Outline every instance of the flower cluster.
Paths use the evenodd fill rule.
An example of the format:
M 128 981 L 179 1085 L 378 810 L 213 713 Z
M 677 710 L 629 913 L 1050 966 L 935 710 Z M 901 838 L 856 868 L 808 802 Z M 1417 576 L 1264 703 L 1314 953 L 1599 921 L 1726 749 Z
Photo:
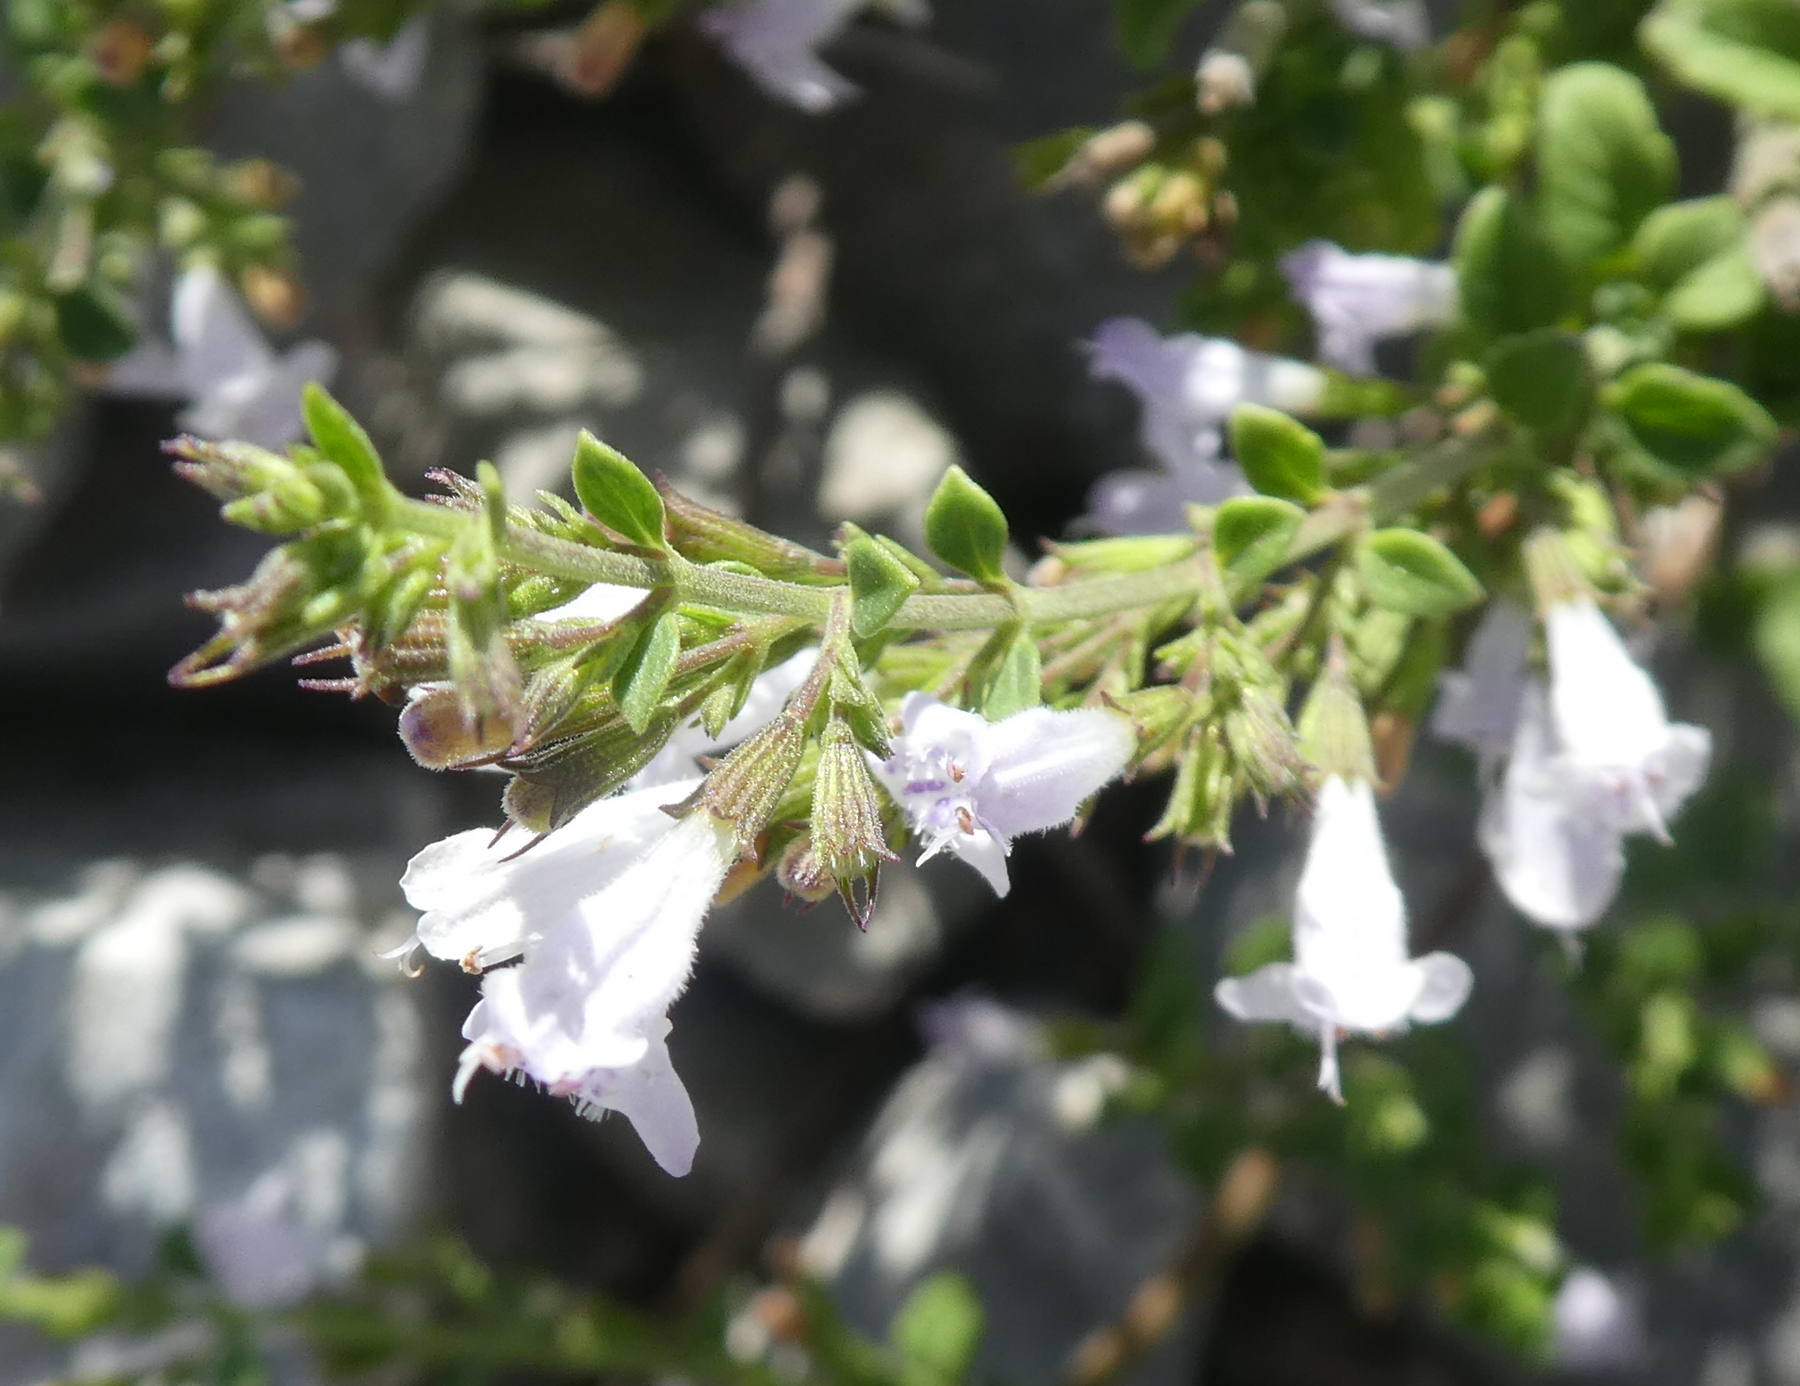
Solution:
M 627 1117 L 658 1164 L 675 1176 L 690 1170 L 700 1137 L 693 1106 L 668 1052 L 669 1010 L 691 975 L 704 917 L 746 848 L 741 823 L 721 807 L 742 802 L 738 790 L 711 794 L 691 771 L 695 756 L 741 740 L 747 751 L 782 724 L 782 706 L 820 657 L 813 650 L 763 673 L 738 718 L 715 736 L 696 725 L 674 739 L 625 792 L 598 800 L 545 838 L 517 851 L 509 839 L 479 828 L 450 836 L 416 855 L 401 882 L 407 899 L 421 914 L 414 935 L 392 955 L 423 952 L 482 975 L 481 996 L 462 1029 L 466 1043 L 454 1085 L 459 1101 L 476 1070 L 522 1075 L 594 1117 L 613 1110 Z M 869 757 L 872 770 L 922 844 L 921 862 L 944 851 L 970 862 L 1000 895 L 1008 889 L 1007 859 L 1013 838 L 1068 822 L 1086 799 L 1124 770 L 1136 747 L 1129 721 L 1112 711 L 1028 709 L 995 722 L 916 693 L 907 700 L 888 757 Z M 616 609 L 611 592 L 581 599 L 576 611 Z M 815 813 L 815 841 L 825 815 Z

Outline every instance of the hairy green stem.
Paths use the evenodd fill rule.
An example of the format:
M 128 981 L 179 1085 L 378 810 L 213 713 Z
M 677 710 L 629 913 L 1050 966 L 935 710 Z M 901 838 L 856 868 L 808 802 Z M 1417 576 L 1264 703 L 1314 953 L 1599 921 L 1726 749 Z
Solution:
M 642 588 L 669 587 L 680 602 L 743 614 L 775 615 L 822 625 L 832 612 L 834 589 L 697 566 L 677 556 L 652 558 L 608 551 L 511 525 L 500 540 L 499 553 L 507 562 L 553 577 Z M 911 596 L 888 622 L 896 630 L 970 631 L 990 629 L 1022 619 L 1032 627 L 1093 618 L 1199 594 L 1206 579 L 1201 565 L 1189 559 L 1156 568 L 1045 588 L 1022 588 L 1013 592 L 935 593 Z M 1441 443 L 1360 489 L 1342 494 L 1307 516 L 1283 561 L 1297 563 L 1368 525 L 1401 514 L 1495 458 L 1493 440 L 1478 438 Z M 451 539 L 467 521 L 463 512 L 404 497 L 397 502 L 392 517 L 415 532 Z

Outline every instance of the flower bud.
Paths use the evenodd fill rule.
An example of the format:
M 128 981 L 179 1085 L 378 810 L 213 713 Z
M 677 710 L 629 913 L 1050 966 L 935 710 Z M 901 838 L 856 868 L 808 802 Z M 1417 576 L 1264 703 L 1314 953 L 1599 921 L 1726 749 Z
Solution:
M 642 734 L 636 732 L 617 714 L 579 734 L 507 761 L 515 773 L 504 794 L 503 805 L 510 821 L 539 834 L 562 826 L 587 807 L 618 789 L 647 765 L 665 747 L 679 720 L 676 712 L 659 712 Z
M 836 883 L 820 862 L 810 834 L 802 834 L 783 850 L 776 869 L 776 879 L 788 894 L 811 903 L 821 902 L 836 891 Z
M 1137 738 L 1139 758 L 1150 755 L 1185 729 L 1192 721 L 1196 711 L 1196 699 L 1189 690 L 1171 685 L 1161 685 L 1128 692 L 1107 701 L 1130 720 Z
M 165 445 L 165 450 L 178 458 L 173 470 L 223 502 L 222 513 L 228 521 L 264 533 L 283 535 L 298 533 L 327 519 L 333 508 L 325 492 L 309 478 L 301 465 L 276 453 L 249 444 L 234 442 L 215 443 L 184 436 Z
M 1248 790 L 1262 803 L 1300 788 L 1304 764 L 1295 730 L 1282 705 L 1268 689 L 1257 685 L 1242 686 L 1236 704 L 1222 718 L 1224 737 Z
M 1343 667 L 1344 660 L 1340 646 L 1316 682 L 1300 717 L 1301 753 L 1327 778 L 1335 777 L 1348 782 L 1374 782 L 1376 775 L 1375 758 L 1367 720 L 1360 700 Z
M 1203 724 L 1195 726 L 1188 735 L 1167 805 L 1160 819 L 1146 835 L 1147 841 L 1173 836 L 1183 843 L 1230 852 L 1231 848 L 1229 830 L 1238 790 L 1229 755 L 1217 727 Z
M 416 690 L 398 718 L 398 732 L 409 754 L 420 766 L 435 770 L 461 767 L 491 759 L 507 749 L 511 739 L 508 728 L 474 721 L 468 716 L 458 691 L 448 684 Z
M 1523 555 L 1527 574 L 1539 611 L 1546 612 L 1561 604 L 1589 597 L 1592 593 L 1583 577 L 1580 562 L 1561 533 L 1550 528 L 1540 528 L 1527 538 L 1523 547 Z
M 352 532 L 338 531 L 284 544 L 267 554 L 247 582 L 233 587 L 189 594 L 189 606 L 218 616 L 221 628 L 213 638 L 178 663 L 169 673 L 171 683 L 179 687 L 196 687 L 226 681 L 318 641 L 356 614 L 361 605 L 359 578 L 365 558 L 362 538 Z
M 841 884 L 869 876 L 882 862 L 896 859 L 888 848 L 881 815 L 882 797 L 869 770 L 867 760 L 847 721 L 833 716 L 824 733 L 813 790 L 811 828 L 814 850 L 823 869 Z
M 735 825 L 741 853 L 750 854 L 755 838 L 769 822 L 800 763 L 805 746 L 804 724 L 785 713 L 737 747 L 710 773 L 698 793 L 699 800 L 714 817 Z

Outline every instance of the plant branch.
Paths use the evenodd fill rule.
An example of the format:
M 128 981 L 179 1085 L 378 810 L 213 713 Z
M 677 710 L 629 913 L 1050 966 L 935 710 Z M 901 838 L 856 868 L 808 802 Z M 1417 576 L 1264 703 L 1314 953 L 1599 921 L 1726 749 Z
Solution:
M 600 549 L 511 524 L 501 538 L 499 553 L 506 561 L 542 574 L 578 581 L 647 588 L 670 587 L 680 602 L 744 614 L 777 615 L 823 625 L 833 609 L 833 587 L 792 583 L 692 564 L 678 556 L 648 557 Z M 1102 617 L 1199 594 L 1208 578 L 1200 561 L 1185 559 L 1156 568 L 1045 588 L 1021 588 L 1013 592 L 933 593 L 908 597 L 887 624 L 896 630 L 969 631 L 992 629 L 1022 619 L 1030 627 Z M 1306 518 L 1290 546 L 1283 564 L 1299 562 L 1373 523 L 1398 516 L 1494 459 L 1494 440 L 1480 437 L 1439 444 L 1362 488 L 1337 495 Z M 468 520 L 459 511 L 403 497 L 394 504 L 393 519 L 417 533 L 451 539 Z

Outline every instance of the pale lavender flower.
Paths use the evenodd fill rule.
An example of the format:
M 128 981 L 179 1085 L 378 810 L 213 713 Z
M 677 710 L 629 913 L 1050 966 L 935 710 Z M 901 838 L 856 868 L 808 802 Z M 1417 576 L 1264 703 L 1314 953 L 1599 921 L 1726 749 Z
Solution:
M 1201 474 L 1208 467 L 1216 469 L 1224 482 L 1237 469 L 1219 461 L 1223 425 L 1238 403 L 1258 403 L 1296 414 L 1314 413 L 1323 402 L 1327 379 L 1318 369 L 1303 362 L 1249 351 L 1228 340 L 1188 333 L 1164 337 L 1143 320 L 1121 317 L 1102 322 L 1089 343 L 1091 376 L 1125 384 L 1141 402 L 1140 436 L 1145 447 L 1178 476 Z
M 921 862 L 945 850 L 971 864 L 1000 896 L 1010 888 L 1006 861 L 1013 837 L 1069 823 L 1083 801 L 1124 771 L 1136 746 L 1130 721 L 1110 710 L 1029 708 L 997 722 L 945 705 L 929 695 L 914 692 L 902 703 L 902 733 L 893 739 L 891 757 L 874 768 L 923 843 Z
M 828 109 L 857 94 L 858 88 L 820 59 L 817 50 L 839 35 L 865 0 L 729 0 L 706 11 L 698 21 L 703 31 L 719 42 L 724 52 L 770 95 L 815 114 Z M 905 19 L 923 18 L 924 5 L 897 7 Z
M 1441 677 L 1438 701 L 1431 718 L 1431 730 L 1438 738 L 1461 743 L 1477 754 L 1485 778 L 1511 748 L 1528 684 L 1528 666 L 1534 623 L 1530 611 L 1515 603 L 1500 598 L 1489 604 L 1469 641 L 1461 670 L 1446 671 Z
M 279 356 L 268 344 L 223 274 L 211 265 L 198 265 L 183 272 L 177 281 L 171 304 L 171 345 L 144 341 L 109 369 L 104 389 L 114 394 L 188 400 L 177 422 L 187 431 L 207 438 L 236 439 L 276 449 L 302 435 L 301 390 L 308 382 L 328 382 L 336 367 L 336 351 L 321 341 L 303 341 Z
M 1581 597 L 1552 605 L 1545 619 L 1550 668 L 1549 687 L 1534 679 L 1528 686 L 1506 771 L 1485 801 L 1479 836 L 1501 886 L 1514 905 L 1533 920 L 1559 930 L 1577 930 L 1595 923 L 1615 897 L 1624 871 L 1624 837 L 1643 832 L 1669 844 L 1668 824 L 1706 777 L 1712 741 L 1705 727 L 1668 722 L 1660 693 L 1647 673 L 1632 660 L 1615 630 L 1590 599 Z
M 288 1308 L 302 1301 L 329 1276 L 332 1266 L 330 1238 L 306 1220 L 296 1179 L 290 1169 L 279 1167 L 266 1171 L 238 1196 L 207 1203 L 196 1215 L 193 1230 L 195 1247 L 211 1279 L 228 1299 L 246 1308 L 266 1310 Z
M 1644 1365 L 1650 1342 L 1637 1292 L 1591 1266 L 1576 1266 L 1566 1274 L 1552 1306 L 1553 1331 L 1552 1356 L 1558 1367 L 1585 1372 L 1630 1370 Z
M 382 99 L 394 103 L 403 102 L 418 90 L 425 74 L 430 50 L 430 25 L 426 15 L 417 15 L 384 42 L 366 38 L 352 39 L 340 45 L 336 55 L 345 72 L 361 85 Z
M 1415 50 L 1425 47 L 1430 41 L 1429 20 L 1423 0 L 1327 0 L 1328 8 L 1344 27 L 1357 35 L 1404 50 Z
M 574 877 L 565 868 L 514 877 L 507 905 L 545 924 L 521 964 L 485 975 L 482 998 L 463 1027 L 467 1041 L 453 1091 L 459 1099 L 476 1069 L 522 1074 L 558 1095 L 574 1098 L 588 1116 L 616 1109 L 630 1120 L 652 1156 L 671 1175 L 689 1172 L 699 1137 L 691 1102 L 668 1057 L 668 1010 L 690 976 L 701 923 L 738 852 L 734 828 L 701 809 L 668 823 L 647 849 L 586 839 L 588 873 Z M 609 856 L 625 863 L 597 892 L 589 883 Z
M 1416 333 L 1449 323 L 1457 311 L 1458 293 L 1455 271 L 1450 265 L 1385 254 L 1350 254 L 1328 241 L 1314 240 L 1283 257 L 1280 265 L 1292 293 L 1306 308 L 1314 321 L 1318 355 L 1325 364 L 1353 375 L 1375 374 L 1375 342 Z
M 1311 841 L 1295 901 L 1294 962 L 1269 964 L 1245 977 L 1222 979 L 1214 993 L 1221 1007 L 1240 1021 L 1282 1021 L 1319 1038 L 1322 1053 L 1318 1085 L 1336 1100 L 1342 1100 L 1336 1045 L 1342 1033 L 1384 1035 L 1405 1030 L 1410 1023 L 1438 1023 L 1459 1011 L 1473 983 L 1469 968 L 1461 959 L 1442 951 L 1409 959 L 1404 902 L 1389 868 L 1370 784 L 1328 777 L 1320 792 Z
M 1241 470 L 1227 460 L 1173 462 L 1165 469 L 1125 468 L 1102 475 L 1092 486 L 1079 527 L 1110 535 L 1135 535 L 1180 532 L 1187 529 L 1186 507 L 1191 504 L 1211 506 L 1250 490 Z

